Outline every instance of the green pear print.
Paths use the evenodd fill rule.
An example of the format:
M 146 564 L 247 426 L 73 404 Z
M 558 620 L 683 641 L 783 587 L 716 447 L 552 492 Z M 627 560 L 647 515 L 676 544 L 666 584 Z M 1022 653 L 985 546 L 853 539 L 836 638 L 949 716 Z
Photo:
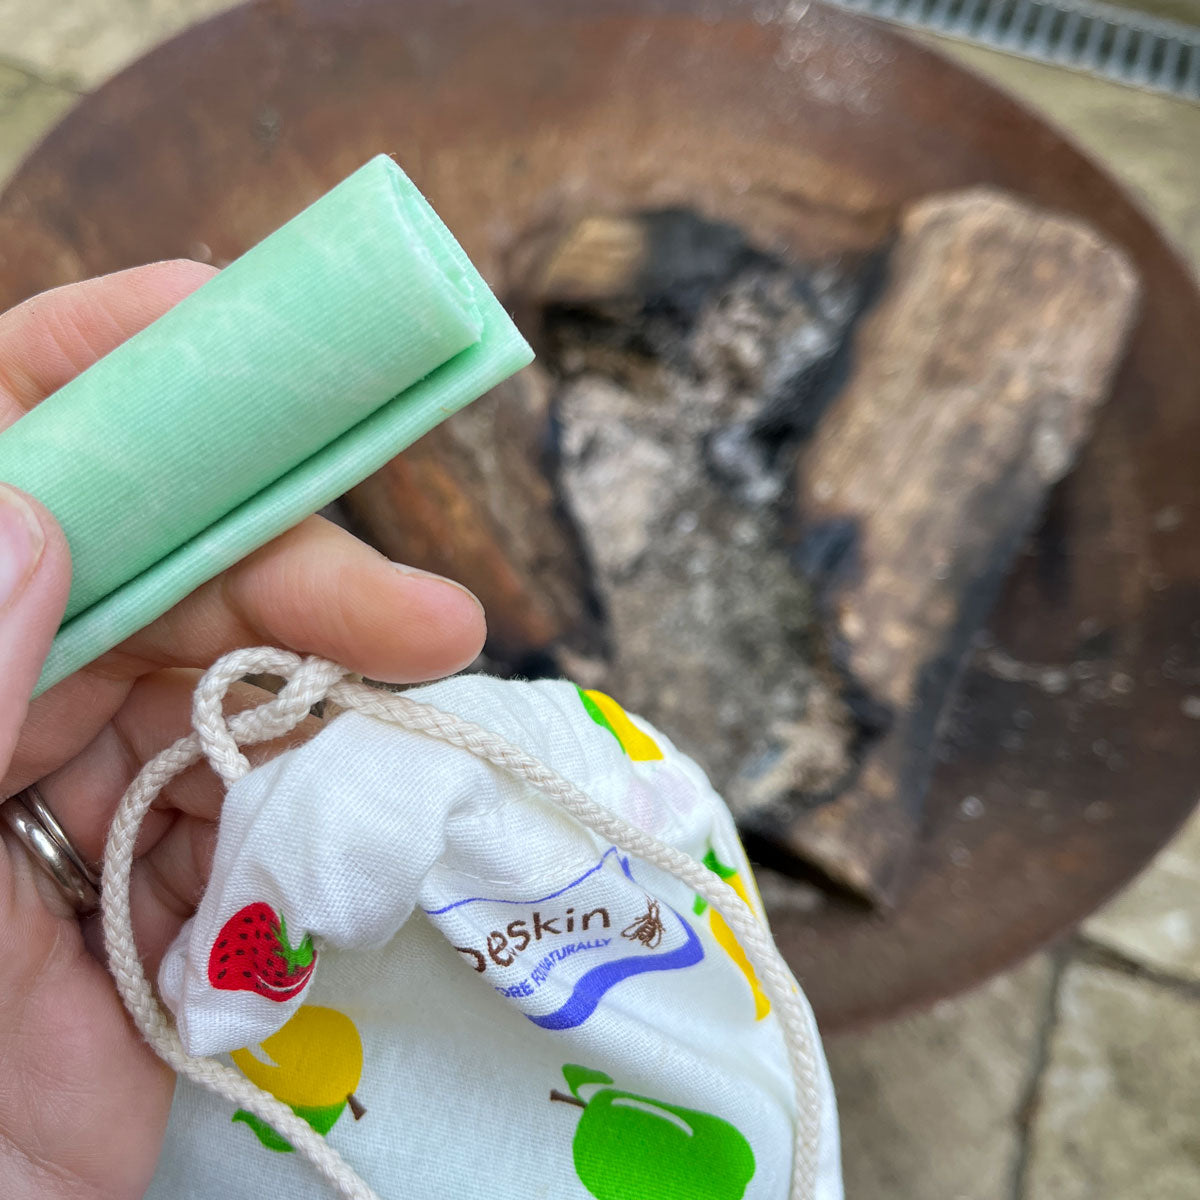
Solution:
M 563 1073 L 571 1094 L 551 1090 L 551 1098 L 583 1109 L 573 1140 L 574 1166 L 581 1182 L 596 1200 L 741 1200 L 756 1168 L 753 1153 L 744 1136 L 730 1123 L 715 1116 L 616 1089 L 607 1074 L 576 1065 L 564 1065 Z M 591 1084 L 602 1085 L 585 1100 L 580 1095 L 581 1088 Z

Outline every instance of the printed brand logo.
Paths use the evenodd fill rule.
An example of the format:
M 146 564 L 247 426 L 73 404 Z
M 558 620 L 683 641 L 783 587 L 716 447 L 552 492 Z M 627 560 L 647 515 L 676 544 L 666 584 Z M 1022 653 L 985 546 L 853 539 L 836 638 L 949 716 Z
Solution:
M 589 871 L 551 894 L 525 901 L 472 896 L 426 912 L 475 971 L 486 976 L 496 991 L 516 1004 L 532 1022 L 545 1029 L 566 1029 L 580 1025 L 591 1016 L 606 993 L 621 982 L 641 974 L 682 969 L 702 961 L 705 951 L 693 927 L 682 915 L 638 886 L 627 860 L 611 847 Z

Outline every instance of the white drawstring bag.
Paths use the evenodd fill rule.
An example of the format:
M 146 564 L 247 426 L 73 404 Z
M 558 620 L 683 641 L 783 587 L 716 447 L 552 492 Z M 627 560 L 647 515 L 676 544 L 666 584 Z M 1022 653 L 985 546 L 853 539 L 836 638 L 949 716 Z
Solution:
M 609 698 L 564 682 L 521 683 L 467 675 L 397 695 L 345 681 L 331 664 L 270 651 L 232 655 L 211 671 L 197 693 L 197 733 L 152 762 L 130 789 L 111 834 L 104 881 L 106 935 L 118 985 L 149 1040 L 181 1074 L 159 1170 L 149 1194 L 157 1200 L 327 1197 L 331 1193 L 425 1200 L 841 1200 L 838 1137 L 832 1092 L 808 1008 L 771 945 L 752 876 L 727 809 L 696 764 Z M 141 815 L 167 778 L 204 751 L 230 783 L 209 884 L 199 908 L 165 956 L 157 982 L 175 1029 L 154 1002 L 128 938 L 128 859 Z M 346 708 L 312 740 L 251 771 L 235 743 L 278 736 L 324 695 Z M 226 725 L 219 708 L 225 688 L 241 674 L 270 670 L 292 677 L 279 699 Z

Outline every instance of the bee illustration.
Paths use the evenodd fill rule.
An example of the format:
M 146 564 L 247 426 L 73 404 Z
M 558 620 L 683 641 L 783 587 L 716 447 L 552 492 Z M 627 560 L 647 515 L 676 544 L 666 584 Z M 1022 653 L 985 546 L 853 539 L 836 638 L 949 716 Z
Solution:
M 647 896 L 647 911 L 638 917 L 620 933 L 622 937 L 632 941 L 639 941 L 649 949 L 654 949 L 661 943 L 664 926 L 660 916 L 660 910 L 658 902 Z

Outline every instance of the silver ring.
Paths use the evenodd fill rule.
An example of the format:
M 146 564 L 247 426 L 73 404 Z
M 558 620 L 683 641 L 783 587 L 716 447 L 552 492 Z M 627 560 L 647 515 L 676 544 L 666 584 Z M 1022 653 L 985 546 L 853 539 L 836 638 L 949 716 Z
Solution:
M 19 839 L 34 861 L 52 880 L 80 916 L 93 912 L 99 907 L 99 876 L 73 845 L 60 824 L 49 809 L 36 786 L 32 785 L 0 804 L 0 817 Z

